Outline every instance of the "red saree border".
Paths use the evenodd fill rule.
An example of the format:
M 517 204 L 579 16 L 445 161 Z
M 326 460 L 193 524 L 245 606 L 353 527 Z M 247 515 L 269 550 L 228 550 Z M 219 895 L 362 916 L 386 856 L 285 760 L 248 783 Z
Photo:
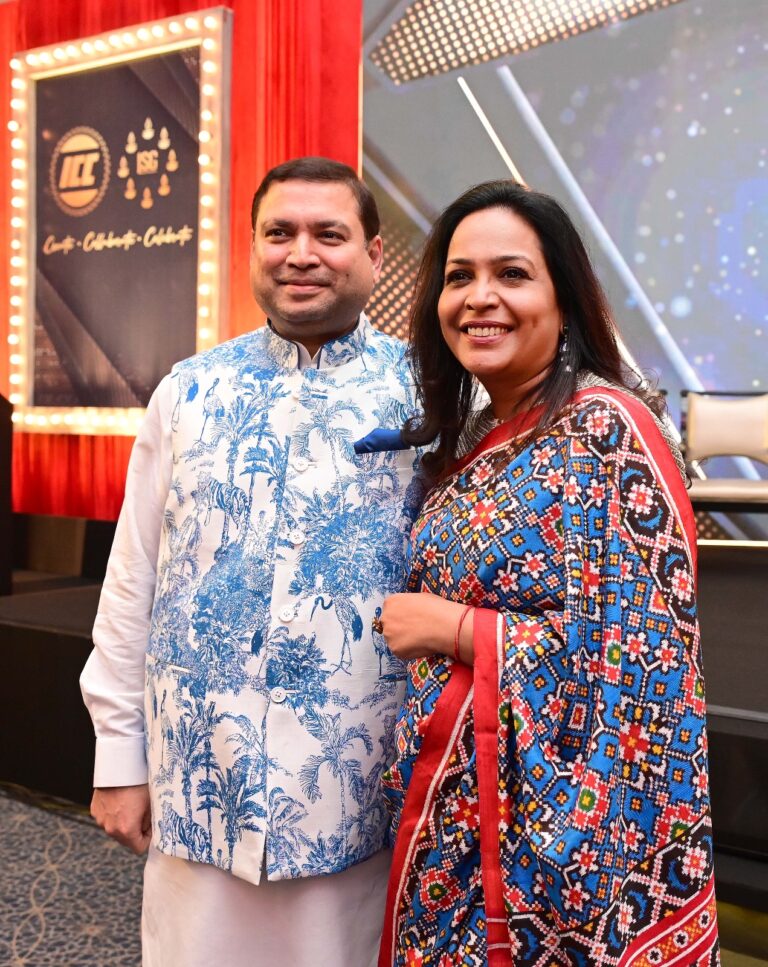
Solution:
M 470 452 L 466 454 L 450 468 L 446 476 L 460 472 L 482 453 L 502 444 L 507 443 L 533 428 L 542 408 L 538 406 L 527 412 L 495 427 L 485 435 Z
M 473 706 L 477 773 L 478 777 L 481 867 L 487 927 L 487 964 L 491 967 L 512 967 L 511 948 L 504 901 L 499 832 L 500 815 L 498 734 L 499 722 L 500 669 L 503 656 L 505 624 L 503 616 L 498 611 L 477 608 L 474 613 L 473 637 L 474 651 L 474 689 Z
M 472 670 L 465 664 L 456 662 L 452 666 L 450 679 L 438 698 L 414 766 L 413 774 L 406 795 L 395 846 L 388 884 L 384 923 L 377 967 L 392 967 L 395 957 L 398 909 L 411 859 L 421 831 L 431 812 L 435 794 L 471 704 L 473 690 L 472 683 Z
M 694 578 L 696 574 L 697 558 L 697 535 L 695 517 L 684 481 L 666 442 L 650 411 L 641 401 L 624 392 L 607 388 L 593 388 L 578 392 L 574 399 L 578 401 L 587 398 L 605 398 L 619 409 L 634 431 L 637 438 L 643 447 L 646 456 L 654 467 L 656 477 L 675 511 L 685 540 Z
M 710 953 L 717 938 L 717 920 L 715 912 L 715 881 L 713 875 L 701 892 L 695 898 L 693 902 L 643 932 L 624 954 L 616 967 L 650 967 L 651 963 L 667 967 L 693 967 L 699 963 L 699 958 Z M 674 943 L 672 937 L 673 933 L 680 930 L 687 931 L 698 926 L 701 930 L 700 936 L 696 937 L 691 945 L 675 954 L 672 950 L 672 958 L 650 961 L 646 956 L 650 950 Z M 711 915 L 707 924 L 695 923 L 709 907 Z

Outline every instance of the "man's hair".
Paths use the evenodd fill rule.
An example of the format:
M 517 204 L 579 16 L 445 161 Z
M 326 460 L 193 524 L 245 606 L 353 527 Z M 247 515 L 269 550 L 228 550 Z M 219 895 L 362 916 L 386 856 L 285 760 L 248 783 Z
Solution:
M 273 183 L 291 180 L 318 182 L 342 183 L 349 187 L 356 199 L 366 242 L 370 241 L 379 234 L 380 220 L 376 202 L 370 190 L 350 166 L 327 158 L 309 156 L 290 160 L 274 167 L 266 174 L 256 191 L 253 199 L 251 212 L 252 228 L 255 229 L 260 203 Z

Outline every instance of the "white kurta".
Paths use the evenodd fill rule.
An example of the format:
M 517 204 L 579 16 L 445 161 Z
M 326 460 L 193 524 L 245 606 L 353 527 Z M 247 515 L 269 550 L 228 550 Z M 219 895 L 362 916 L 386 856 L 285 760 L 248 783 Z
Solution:
M 269 882 L 264 876 L 258 886 L 206 864 L 191 863 L 150 849 L 144 880 L 144 901 L 142 919 L 143 967 L 337 967 L 376 967 L 391 855 L 388 850 L 381 851 L 368 860 L 339 873 L 326 876 Z

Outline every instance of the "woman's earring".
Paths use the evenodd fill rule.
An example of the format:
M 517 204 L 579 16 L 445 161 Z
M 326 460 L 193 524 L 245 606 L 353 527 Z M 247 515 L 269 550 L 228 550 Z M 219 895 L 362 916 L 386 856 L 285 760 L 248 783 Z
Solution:
M 564 365 L 565 372 L 571 372 L 572 368 L 567 358 L 568 350 L 568 328 L 567 324 L 564 324 L 561 336 L 561 341 L 559 351 L 560 363 Z

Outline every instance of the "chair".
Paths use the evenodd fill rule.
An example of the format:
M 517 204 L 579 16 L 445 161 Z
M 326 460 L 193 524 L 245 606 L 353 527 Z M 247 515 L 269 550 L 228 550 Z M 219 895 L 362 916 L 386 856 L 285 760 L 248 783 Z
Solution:
M 768 511 L 768 480 L 757 480 L 740 477 L 703 477 L 699 465 L 702 461 L 715 456 L 745 457 L 768 464 L 768 393 L 703 392 L 684 390 L 681 426 L 683 451 L 693 479 L 689 495 L 695 510 L 740 512 Z

